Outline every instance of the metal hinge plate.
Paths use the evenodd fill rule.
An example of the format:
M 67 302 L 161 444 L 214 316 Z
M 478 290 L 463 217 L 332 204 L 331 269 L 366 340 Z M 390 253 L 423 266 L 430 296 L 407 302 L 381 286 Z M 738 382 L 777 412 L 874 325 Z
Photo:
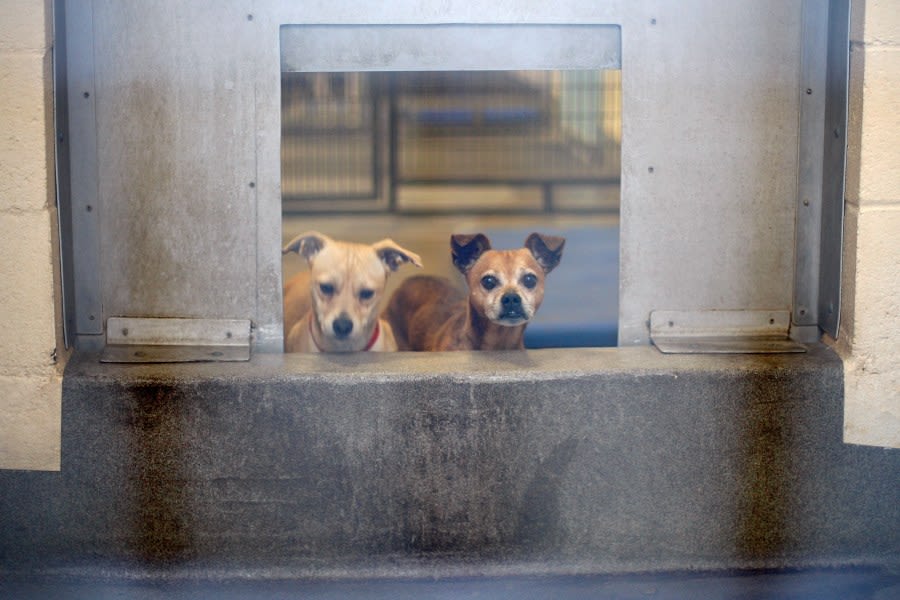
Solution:
M 149 363 L 227 361 L 248 361 L 250 357 L 251 322 L 247 320 L 168 318 L 134 318 L 112 317 L 107 320 L 106 345 L 101 355 L 101 362 L 114 363 Z
M 726 310 L 692 311 L 674 311 L 658 310 L 651 313 L 650 330 L 652 343 L 663 353 L 793 353 L 806 352 L 805 346 L 789 338 L 790 311 Z

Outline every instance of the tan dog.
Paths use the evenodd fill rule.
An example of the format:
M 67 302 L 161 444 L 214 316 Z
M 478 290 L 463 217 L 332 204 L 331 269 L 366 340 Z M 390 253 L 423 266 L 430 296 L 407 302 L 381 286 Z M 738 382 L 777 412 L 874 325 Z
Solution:
M 543 299 L 545 275 L 559 264 L 565 242 L 564 238 L 533 233 L 527 238 L 523 248 L 512 250 L 491 250 L 488 238 L 481 233 L 474 235 L 452 235 L 451 242 L 453 264 L 465 275 L 469 290 L 468 297 L 443 277 L 418 276 L 407 279 L 393 295 L 384 314 L 391 324 L 400 350 L 489 350 L 524 349 L 524 330 L 537 311 Z
M 288 281 L 284 289 L 285 352 L 348 352 L 365 350 L 378 351 L 395 351 L 397 347 L 390 325 L 378 318 L 378 309 L 388 275 L 407 261 L 421 268 L 420 257 L 387 239 L 368 245 L 336 241 L 317 232 L 308 232 L 295 237 L 283 250 L 283 254 L 296 252 L 308 261 L 311 270 L 298 273 Z

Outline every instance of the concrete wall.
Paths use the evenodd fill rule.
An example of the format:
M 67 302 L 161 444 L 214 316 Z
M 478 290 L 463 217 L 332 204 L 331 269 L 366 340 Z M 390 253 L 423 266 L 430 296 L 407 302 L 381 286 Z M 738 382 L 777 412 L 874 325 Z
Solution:
M 58 469 L 60 464 L 61 371 L 57 361 L 62 358 L 62 348 L 58 348 L 58 323 L 55 269 L 57 262 L 53 235 L 56 221 L 54 193 L 51 57 L 51 3 L 22 0 L 1 0 L 0 5 L 0 459 L 0 467 L 12 469 Z
M 845 369 L 845 442 L 900 447 L 900 279 L 900 150 L 897 143 L 897 133 L 900 129 L 900 13 L 896 2 L 889 0 L 853 1 L 851 20 L 851 71 L 847 165 L 842 320 L 837 346 L 844 359 Z
M 174 578 L 425 577 L 496 574 L 597 573 L 865 565 L 897 567 L 900 560 L 900 452 L 841 443 L 842 367 L 836 353 L 819 344 L 806 354 L 704 356 L 664 355 L 647 346 L 519 353 L 380 354 L 256 354 L 249 363 L 185 365 L 109 365 L 82 351 L 70 361 L 64 386 L 63 465 L 60 473 L 0 472 L 0 581 L 5 569 L 122 579 L 155 573 Z
M 0 276 L 0 467 L 12 469 L 54 469 L 59 468 L 61 383 L 55 357 L 64 357 L 58 341 L 58 296 L 54 288 L 54 232 L 50 55 L 51 25 L 49 3 L 0 0 Z M 843 325 L 837 344 L 846 361 L 846 438 L 849 442 L 900 446 L 900 404 L 897 331 L 900 325 L 897 232 L 900 225 L 900 191 L 894 134 L 897 130 L 898 30 L 898 17 L 892 1 L 853 2 L 853 78 L 851 93 Z M 698 180 L 668 190 L 664 177 L 674 172 L 692 174 L 703 153 L 676 157 L 681 162 L 660 168 L 672 159 L 672 148 L 663 142 L 654 156 L 638 150 L 647 147 L 634 125 L 649 118 L 655 126 L 666 126 L 672 113 L 708 116 L 717 104 L 708 99 L 695 104 L 672 88 L 671 69 L 681 68 L 693 47 L 695 56 L 732 57 L 762 43 L 749 34 L 745 23 L 732 23 L 718 2 L 694 2 L 690 9 L 708 14 L 714 26 L 691 31 L 688 9 L 655 4 L 572 2 L 564 6 L 497 2 L 475 6 L 454 5 L 453 21 L 503 20 L 511 11 L 532 22 L 622 22 L 625 72 L 632 72 L 634 51 L 645 46 L 656 62 L 647 61 L 644 75 L 625 79 L 625 114 L 631 116 L 648 89 L 665 98 L 666 113 L 645 113 L 625 130 L 632 183 L 627 189 L 636 215 L 651 206 L 646 200 L 665 189 L 666 212 L 688 205 L 690 214 L 715 215 L 714 197 L 725 198 L 725 207 L 740 208 L 741 219 L 753 219 L 753 228 L 726 230 L 724 240 L 733 233 L 743 241 L 753 229 L 781 238 L 790 233 L 781 220 L 773 227 L 773 214 L 742 213 L 746 206 L 727 194 L 743 186 Z M 278 143 L 268 132 L 278 130 L 277 97 L 254 82 L 257 103 L 256 162 L 256 222 L 277 220 L 278 183 Z M 725 305 L 740 297 L 756 303 L 784 304 L 790 284 L 788 249 L 779 246 L 773 255 L 746 257 L 734 253 L 739 243 L 718 254 L 699 244 L 695 254 L 720 256 L 724 264 L 738 265 L 739 276 L 755 274 L 744 283 L 748 293 L 725 297 Z M 625 256 L 635 267 L 624 285 L 651 285 L 658 275 L 676 270 L 683 275 L 691 257 L 673 253 L 663 262 L 651 260 L 661 247 L 643 256 Z M 707 86 L 710 79 L 729 75 L 729 60 L 691 80 L 694 90 L 713 88 L 727 91 L 726 103 L 733 99 L 759 104 L 747 132 L 764 123 L 766 100 L 759 96 L 745 96 L 727 85 Z M 291 21 L 357 22 L 359 4 L 338 2 L 318 6 L 318 17 L 305 7 L 292 8 Z M 395 3 L 380 14 L 380 22 L 440 22 L 441 12 L 420 3 Z M 247 19 L 249 4 L 234 3 L 224 15 L 265 30 L 276 40 L 278 23 L 263 16 L 272 3 L 258 3 L 254 22 Z M 271 45 L 241 68 L 256 69 L 259 78 L 277 78 L 277 46 Z M 718 163 L 734 136 L 727 132 L 731 109 L 713 119 L 724 128 L 708 149 Z M 785 31 L 792 31 L 798 3 L 773 2 L 753 11 L 775 10 Z M 278 291 L 276 267 L 257 276 L 261 304 L 272 304 L 272 290 Z M 777 75 L 788 79 L 795 57 L 785 55 L 792 46 L 783 42 L 766 56 L 784 66 Z M 755 176 L 769 177 L 766 165 L 793 158 L 752 151 Z M 678 215 L 653 234 L 654 243 L 674 238 Z M 791 124 L 780 117 L 771 128 L 785 144 L 792 139 Z M 699 39 L 694 45 L 663 44 L 678 23 L 687 28 L 674 32 L 682 42 Z M 678 140 L 691 130 L 670 125 L 663 140 Z M 770 268 L 777 274 L 773 284 L 756 289 L 757 279 Z M 166 12 L 164 20 L 188 34 L 187 22 Z M 752 173 L 744 171 L 739 180 L 751 184 L 746 199 L 756 202 Z M 767 191 L 789 195 L 781 174 Z M 278 241 L 277 232 L 261 227 L 256 233 Z M 277 241 L 265 259 L 277 265 Z M 244 178 L 236 174 L 230 183 L 244 191 Z M 707 200 L 694 197 L 697 189 L 710 190 Z M 789 213 L 779 199 L 778 219 Z M 767 49 L 779 37 L 771 33 L 764 44 Z M 727 165 L 738 167 L 745 162 L 731 158 Z M 209 89 L 227 99 L 226 90 Z M 736 141 L 753 143 L 757 136 Z M 191 108 L 187 97 L 177 100 Z M 628 319 L 637 324 L 638 311 Z M 265 318 L 274 320 L 275 308 Z

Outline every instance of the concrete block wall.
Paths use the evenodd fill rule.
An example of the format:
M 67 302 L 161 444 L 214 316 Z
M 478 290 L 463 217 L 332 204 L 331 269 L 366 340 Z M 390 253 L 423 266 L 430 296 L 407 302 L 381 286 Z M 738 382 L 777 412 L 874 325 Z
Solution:
M 61 372 L 61 352 L 57 351 L 60 321 L 56 309 L 56 258 L 54 232 L 56 223 L 53 174 L 52 59 L 52 19 L 50 3 L 21 0 L 0 0 L 0 282 L 0 427 L 0 468 L 55 470 L 60 466 Z
M 900 447 L 900 335 L 900 217 L 900 150 L 896 144 L 900 124 L 900 12 L 892 0 L 869 0 L 852 2 L 851 28 L 850 96 L 847 160 L 844 260 L 841 326 L 836 346 L 844 359 L 845 377 L 845 442 Z

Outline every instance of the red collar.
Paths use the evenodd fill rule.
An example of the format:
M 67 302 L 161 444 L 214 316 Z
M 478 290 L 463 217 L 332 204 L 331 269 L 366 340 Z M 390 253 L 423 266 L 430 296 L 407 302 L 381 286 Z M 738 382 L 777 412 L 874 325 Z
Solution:
M 364 351 L 369 351 L 373 347 L 377 340 L 380 334 L 380 321 L 376 319 L 376 325 L 374 329 L 373 333 L 369 341 L 363 350 Z
M 369 351 L 375 344 L 380 334 L 380 321 L 376 319 L 376 325 L 372 335 L 366 346 L 364 347 L 362 351 Z M 319 351 L 320 352 L 325 352 L 319 345 L 312 331 L 313 323 L 312 315 L 310 317 L 309 321 L 310 336 L 314 344 Z

